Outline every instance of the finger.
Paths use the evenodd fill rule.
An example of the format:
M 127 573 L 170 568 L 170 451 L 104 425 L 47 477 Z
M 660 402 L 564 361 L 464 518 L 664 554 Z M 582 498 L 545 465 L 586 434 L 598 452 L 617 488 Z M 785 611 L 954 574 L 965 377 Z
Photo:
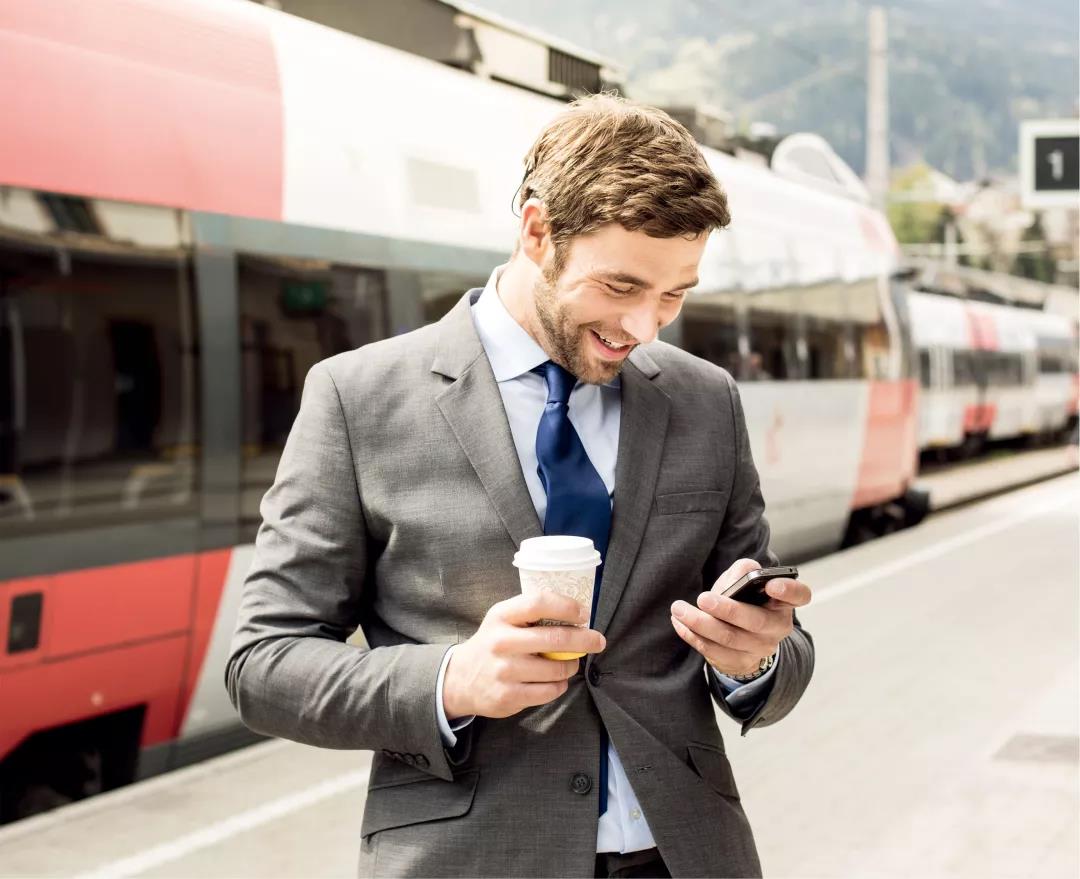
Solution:
M 766 636 L 747 631 L 734 626 L 682 601 L 676 601 L 672 606 L 672 615 L 680 622 L 698 636 L 714 644 L 738 651 L 757 654 L 758 656 L 771 654 L 775 650 L 777 642 L 769 640 Z
M 699 594 L 697 604 L 710 615 L 731 625 L 770 640 L 780 640 L 790 634 L 792 608 L 782 604 L 780 608 L 761 607 L 734 600 L 711 592 Z
M 792 607 L 801 607 L 810 603 L 812 597 L 810 587 L 801 581 L 785 578 L 778 578 L 767 583 L 765 589 L 766 593 L 769 597 Z
M 565 680 L 547 683 L 528 683 L 520 685 L 521 703 L 523 707 L 531 707 L 543 705 L 554 700 L 567 691 L 569 685 Z
M 691 630 L 675 617 L 671 617 L 672 625 L 679 637 L 711 663 L 720 668 L 747 668 L 759 660 L 761 655 L 733 649 L 706 640 Z
M 731 586 L 739 579 L 743 576 L 752 571 L 761 569 L 761 564 L 752 559 L 742 558 L 733 563 L 716 581 L 711 589 L 716 592 L 721 593 Z
M 497 651 L 506 654 L 527 654 L 561 652 L 584 653 L 599 653 L 606 648 L 606 639 L 598 631 L 581 626 L 553 626 L 537 625 L 529 627 L 519 627 L 509 626 L 495 641 Z
M 515 626 L 527 626 L 535 623 L 542 619 L 550 619 L 575 624 L 589 623 L 590 608 L 567 596 L 548 590 L 540 590 L 533 593 L 519 595 L 495 604 L 489 612 L 505 622 Z
M 553 660 L 537 655 L 526 654 L 515 658 L 513 664 L 513 674 L 516 680 L 523 683 L 542 683 L 566 680 L 575 675 L 579 669 L 580 660 Z

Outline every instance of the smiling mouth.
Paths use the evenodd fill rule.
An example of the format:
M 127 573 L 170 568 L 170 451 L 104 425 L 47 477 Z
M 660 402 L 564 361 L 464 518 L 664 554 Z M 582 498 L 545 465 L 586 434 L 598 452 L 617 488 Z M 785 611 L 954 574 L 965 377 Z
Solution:
M 594 330 L 589 330 L 602 345 L 612 353 L 620 353 L 627 352 L 635 343 L 620 343 L 606 338 Z

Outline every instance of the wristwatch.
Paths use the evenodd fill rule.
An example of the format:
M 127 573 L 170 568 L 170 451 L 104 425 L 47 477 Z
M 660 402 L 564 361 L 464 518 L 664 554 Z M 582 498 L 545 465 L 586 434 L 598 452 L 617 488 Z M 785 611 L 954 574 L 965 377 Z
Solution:
M 775 661 L 776 655 L 775 653 L 767 657 L 761 659 L 758 669 L 754 672 L 747 675 L 731 675 L 730 677 L 734 680 L 742 682 L 746 682 L 754 680 L 766 673 L 773 665 Z

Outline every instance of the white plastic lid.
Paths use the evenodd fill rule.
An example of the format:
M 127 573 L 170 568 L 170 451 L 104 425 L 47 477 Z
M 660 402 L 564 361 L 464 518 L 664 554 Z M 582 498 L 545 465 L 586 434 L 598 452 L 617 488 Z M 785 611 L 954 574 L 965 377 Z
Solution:
M 530 538 L 523 541 L 513 560 L 515 567 L 538 571 L 558 571 L 594 568 L 601 563 L 600 553 L 594 549 L 592 540 L 586 537 L 553 535 Z

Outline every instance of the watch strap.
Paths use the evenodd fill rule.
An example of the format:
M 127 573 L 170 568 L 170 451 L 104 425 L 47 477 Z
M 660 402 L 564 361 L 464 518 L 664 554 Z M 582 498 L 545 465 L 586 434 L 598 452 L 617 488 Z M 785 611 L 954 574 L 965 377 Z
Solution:
M 773 665 L 775 661 L 776 655 L 775 653 L 767 657 L 762 658 L 756 671 L 747 675 L 731 675 L 730 677 L 734 680 L 744 683 L 752 681 L 764 675 Z

